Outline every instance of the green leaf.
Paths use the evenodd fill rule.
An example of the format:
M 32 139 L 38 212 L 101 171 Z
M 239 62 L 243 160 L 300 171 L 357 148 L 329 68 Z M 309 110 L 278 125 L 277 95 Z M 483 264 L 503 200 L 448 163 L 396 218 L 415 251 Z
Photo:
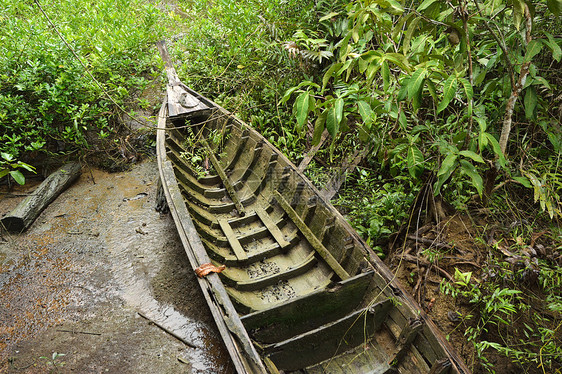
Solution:
M 336 108 L 332 107 L 327 110 L 328 111 L 326 121 L 326 128 L 331 136 L 334 138 L 336 135 L 339 129 L 339 124 L 336 120 L 335 109 Z
M 456 167 L 455 161 L 458 155 L 454 154 L 449 154 L 445 159 L 442 164 L 438 174 L 438 179 L 434 185 L 434 195 L 437 196 L 440 192 L 442 186 L 450 177 L 454 171 Z M 451 158 L 450 161 L 446 159 Z
M 340 124 L 343 118 L 344 101 L 342 98 L 338 98 L 337 100 L 336 98 L 334 105 L 335 115 L 335 119 L 338 125 Z
M 407 118 L 404 112 L 402 110 L 399 114 L 398 120 L 402 130 L 406 131 L 408 122 L 407 123 Z
M 322 22 L 333 18 L 339 15 L 341 13 L 337 12 L 331 12 L 319 19 L 319 22 Z
M 513 15 L 514 25 L 519 32 L 520 28 L 521 22 L 523 18 L 525 6 L 524 0 L 512 0 L 513 6 Z
M 23 174 L 18 170 L 13 170 L 9 172 L 10 174 L 17 183 L 21 185 L 25 184 L 25 178 Z
M 456 166 L 456 162 L 458 155 L 453 153 L 449 153 L 445 158 L 442 163 L 437 175 L 439 176 L 442 175 L 446 174 L 450 175 Z
M 541 51 L 542 47 L 542 43 L 541 40 L 536 39 L 532 39 L 528 44 L 526 50 L 525 61 L 531 61 L 533 57 L 537 55 Z
M 525 114 L 525 115 L 527 119 L 535 119 L 536 117 L 536 109 L 538 100 L 536 92 L 534 86 L 531 86 L 526 89 L 524 100 Z
M 322 84 L 322 90 L 324 90 L 327 85 L 329 81 L 332 77 L 334 72 L 342 67 L 342 63 L 334 63 L 336 64 L 332 64 L 330 67 L 326 72 L 323 77 Z
M 521 184 L 525 187 L 528 188 L 532 188 L 532 186 L 528 178 L 527 178 L 523 176 L 519 176 L 517 177 L 513 177 L 512 179 L 517 182 Z
M 418 6 L 417 11 L 419 11 L 420 12 L 426 9 L 438 0 L 425 0 Z
M 33 172 L 35 173 L 36 168 L 33 166 L 28 164 L 21 161 L 18 161 L 17 164 L 18 166 L 16 167 L 21 167 L 31 172 Z
M 327 115 L 326 111 L 325 111 L 319 115 L 316 120 L 315 123 L 312 140 L 312 145 L 315 146 L 319 144 L 323 133 L 325 128 L 325 124 Z
M 295 101 L 294 107 L 296 114 L 298 131 L 300 132 L 307 119 L 309 111 L 309 107 L 310 95 L 308 91 L 300 94 Z
M 374 61 L 370 63 L 366 71 L 366 74 L 365 74 L 367 81 L 371 82 L 374 78 L 375 74 L 380 70 L 381 66 L 379 62 L 378 61 Z
M 488 139 L 485 132 L 479 132 L 478 139 L 479 144 L 478 142 L 479 151 L 481 152 L 487 147 L 488 143 Z
M 426 81 L 428 90 L 434 101 L 435 102 L 439 101 L 438 100 L 438 98 L 436 90 L 435 85 L 431 79 L 429 79 Z
M 0 178 L 4 178 L 3 177 L 9 174 L 9 170 L 4 168 L 0 168 Z
M 293 92 L 299 87 L 290 87 L 285 93 L 283 97 L 280 102 L 282 104 L 288 101 Z
M 408 82 L 408 98 L 412 99 L 418 96 L 423 86 L 423 81 L 424 81 L 427 70 L 423 68 L 420 68 L 413 73 Z
M 483 191 L 483 180 L 479 173 L 477 171 L 473 164 L 465 160 L 460 160 L 460 162 L 461 170 L 470 177 L 471 180 L 473 185 L 477 190 L 479 195 L 481 196 Z
M 9 162 L 13 161 L 14 160 L 14 156 L 11 154 L 5 152 L 1 152 L 0 154 L 3 159 Z
M 419 150 L 417 146 L 411 145 L 408 149 L 407 158 L 406 160 L 410 175 L 415 178 L 420 176 L 424 169 L 423 165 L 424 161 L 423 153 Z
M 562 10 L 562 0 L 547 0 L 547 4 L 548 8 L 554 15 L 558 16 L 561 14 Z
M 475 161 L 480 163 L 484 163 L 484 161 L 482 157 L 476 153 L 468 150 L 464 150 L 459 152 L 459 154 L 463 156 L 471 159 Z
M 421 19 L 421 17 L 416 17 L 408 26 L 408 28 L 405 33 L 404 35 L 403 48 L 403 52 L 405 56 L 408 52 L 410 47 L 410 43 L 415 31 L 417 30 L 417 26 Z
M 456 76 L 452 75 L 444 82 L 443 89 L 443 100 L 439 104 L 437 110 L 438 113 L 444 110 L 448 106 L 450 102 L 454 97 L 458 88 L 458 82 Z
M 386 53 L 384 56 L 385 59 L 395 64 L 400 68 L 406 72 L 410 72 L 410 68 L 407 57 L 402 54 L 398 53 Z
M 390 85 L 390 70 L 388 64 L 389 63 L 385 60 L 382 64 L 382 68 L 381 72 L 383 80 L 383 88 L 384 92 L 387 92 Z
M 458 78 L 458 81 L 462 84 L 468 101 L 472 100 L 473 98 L 473 88 L 469 81 L 465 78 Z
M 357 101 L 358 111 L 361 116 L 364 123 L 371 123 L 373 119 L 373 112 L 370 106 L 367 102 L 363 101 L 359 101 L 358 103 Z
M 505 156 L 502 152 L 499 143 L 495 138 L 495 137 L 488 133 L 484 133 L 487 138 L 490 144 L 491 144 L 495 154 L 499 157 L 499 162 L 502 167 L 506 167 L 506 161 Z
M 397 101 L 402 101 L 406 99 L 408 90 L 409 81 L 410 79 L 408 78 L 406 78 L 402 80 L 400 89 L 399 90 L 397 96 Z
M 550 33 L 544 32 L 548 39 L 548 40 L 549 41 L 544 43 L 551 49 L 553 55 L 553 59 L 559 62 L 562 56 L 562 50 L 554 38 Z

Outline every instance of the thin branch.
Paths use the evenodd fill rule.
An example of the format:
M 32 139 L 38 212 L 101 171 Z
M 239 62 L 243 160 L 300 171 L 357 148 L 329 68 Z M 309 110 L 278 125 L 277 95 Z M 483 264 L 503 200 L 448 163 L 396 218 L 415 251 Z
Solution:
M 473 0 L 475 5 L 478 10 L 478 12 L 482 17 L 482 21 L 487 29 L 500 47 L 503 52 L 505 62 L 509 73 L 509 77 L 513 88 L 515 85 L 515 75 L 512 63 L 509 59 L 507 48 L 504 43 L 494 31 L 491 27 L 488 22 L 483 15 L 480 7 L 477 0 Z
M 188 346 L 192 348 L 199 348 L 198 346 L 194 344 L 182 337 L 176 333 L 168 329 L 162 325 L 151 319 L 145 315 L 137 311 L 138 315 L 152 323 L 159 328 L 182 342 Z
M 528 61 L 522 64 L 518 80 L 512 87 L 511 95 L 506 105 L 506 110 L 499 141 L 500 149 L 503 154 L 505 154 L 508 140 L 511 130 L 514 107 L 518 97 L 521 92 L 526 80 L 531 62 Z M 531 34 L 532 20 L 528 5 L 524 2 L 524 13 L 526 21 L 526 25 L 525 42 L 527 46 L 531 40 Z

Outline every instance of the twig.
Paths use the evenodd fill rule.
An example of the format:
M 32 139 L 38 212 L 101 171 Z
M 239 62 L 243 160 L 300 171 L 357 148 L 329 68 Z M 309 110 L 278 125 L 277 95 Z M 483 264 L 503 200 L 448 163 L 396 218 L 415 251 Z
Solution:
M 155 325 L 165 332 L 169 334 L 182 342 L 188 346 L 192 348 L 198 349 L 199 347 L 180 336 L 174 332 L 168 329 L 162 325 L 151 319 L 146 316 L 140 312 L 137 312 L 137 314 Z
M 446 249 L 450 250 L 454 248 L 449 245 L 444 243 L 442 243 L 438 242 L 434 240 L 428 239 L 414 235 L 415 234 L 410 234 L 406 236 L 408 237 L 406 238 L 425 244 L 441 249 Z
M 453 278 L 448 272 L 432 263 L 424 259 L 410 255 L 402 255 L 400 257 L 409 262 L 415 263 L 418 264 L 418 263 L 423 266 L 429 266 L 431 265 L 436 268 L 439 273 L 450 281 L 455 282 Z
M 62 332 L 66 332 L 74 334 L 78 334 L 95 335 L 99 336 L 103 335 L 101 333 L 89 332 L 84 331 L 66 330 L 62 329 L 58 329 L 55 331 Z

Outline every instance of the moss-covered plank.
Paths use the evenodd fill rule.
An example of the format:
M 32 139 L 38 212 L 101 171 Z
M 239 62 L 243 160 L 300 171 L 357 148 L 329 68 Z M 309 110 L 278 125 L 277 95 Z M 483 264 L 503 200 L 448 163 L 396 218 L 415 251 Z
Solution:
M 253 313 L 242 317 L 243 322 L 247 329 L 252 331 L 253 339 L 265 343 L 278 342 L 317 327 L 330 321 L 342 317 L 361 304 L 372 278 L 372 273 L 364 273 L 337 283 L 334 287 L 317 291 L 307 296 L 268 310 Z
M 276 365 L 280 369 L 288 371 L 301 369 L 342 353 L 367 341 L 372 334 L 379 328 L 386 318 L 388 311 L 392 306 L 391 300 L 385 300 L 369 308 L 358 310 L 338 320 L 303 334 L 279 343 L 266 347 L 266 354 Z M 384 362 L 372 362 L 373 370 Z
M 247 255 L 237 238 L 231 227 L 228 223 L 227 219 L 219 219 L 218 221 L 220 226 L 224 233 L 230 245 L 238 260 L 242 261 L 247 260 Z
M 258 215 L 260 219 L 267 228 L 273 237 L 282 248 L 287 247 L 290 243 L 286 240 L 284 235 L 277 225 L 267 212 L 261 207 L 256 207 L 255 210 L 256 214 Z
M 310 244 L 334 271 L 340 279 L 344 280 L 349 278 L 350 276 L 336 260 L 333 256 L 324 246 L 294 210 L 281 194 L 276 191 L 273 195 L 281 207 L 287 214 L 291 220 L 301 232 Z

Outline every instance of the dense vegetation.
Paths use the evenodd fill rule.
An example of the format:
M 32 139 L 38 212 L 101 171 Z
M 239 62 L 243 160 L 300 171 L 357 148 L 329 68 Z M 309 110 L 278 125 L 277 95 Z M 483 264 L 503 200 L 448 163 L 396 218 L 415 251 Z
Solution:
M 26 2 L 7 0 L 0 9 L 0 111 L 0 176 L 8 172 L 20 183 L 23 177 L 18 171 L 22 160 L 33 160 L 36 155 L 60 156 L 72 154 L 83 155 L 89 146 L 101 139 L 114 139 L 131 100 L 131 93 L 144 87 L 154 69 L 158 69 L 153 56 L 151 43 L 162 35 L 162 27 L 157 24 L 159 13 L 155 7 L 140 0 L 105 0 L 93 2 L 80 2 L 64 0 L 44 4 L 43 10 L 33 1 Z
M 562 106 L 560 69 L 562 56 L 561 1 L 488 0 L 422 1 L 373 0 L 335 1 L 268 0 L 264 1 L 182 0 L 166 5 L 137 0 L 101 0 L 89 3 L 72 0 L 61 0 L 39 7 L 44 2 L 7 0 L 0 12 L 0 153 L 0 176 L 23 182 L 22 168 L 29 169 L 43 158 L 124 155 L 134 108 L 155 109 L 160 98 L 139 98 L 139 94 L 152 82 L 163 88 L 162 67 L 152 43 L 165 36 L 182 80 L 252 124 L 297 163 L 311 146 L 328 137 L 306 172 L 321 188 L 331 173 L 359 150 L 367 149 L 361 163 L 334 201 L 371 245 L 393 266 L 395 258 L 407 258 L 412 234 L 422 236 L 422 228 L 432 226 L 437 234 L 426 241 L 443 242 L 451 222 L 466 222 L 465 234 L 478 256 L 460 265 L 443 262 L 454 252 L 455 244 L 425 247 L 413 253 L 420 264 L 406 273 L 417 293 L 431 269 L 448 270 L 452 275 L 441 283 L 442 305 L 452 305 L 454 327 L 444 333 L 463 337 L 473 348 L 467 360 L 476 372 L 507 372 L 508 365 L 530 373 L 560 372 L 562 364 L 562 258 L 562 231 L 559 224 L 562 212 Z M 430 310 L 426 299 L 419 297 L 420 303 Z

